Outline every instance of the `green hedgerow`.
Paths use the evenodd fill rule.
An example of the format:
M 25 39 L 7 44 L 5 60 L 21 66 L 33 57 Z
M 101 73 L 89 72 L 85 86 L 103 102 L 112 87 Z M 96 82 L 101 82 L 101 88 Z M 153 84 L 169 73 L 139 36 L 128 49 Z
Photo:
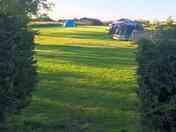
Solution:
M 137 54 L 138 68 L 138 74 L 139 92 L 139 96 L 141 103 L 140 109 L 142 114 L 142 118 L 143 126 L 148 129 L 143 131 L 166 132 L 176 132 L 176 29 L 165 29 L 160 30 L 159 35 L 153 40 L 148 40 L 144 39 L 140 40 Z
M 19 112 L 19 111 L 30 103 L 32 94 L 30 93 L 32 92 L 37 81 L 36 76 L 37 75 L 36 70 L 36 64 L 35 60 L 33 56 L 34 52 L 33 53 L 34 45 L 34 33 L 27 28 L 27 19 L 24 19 L 24 17 L 15 17 L 5 16 L 1 15 L 0 18 L 0 124 L 2 125 L 9 114 Z

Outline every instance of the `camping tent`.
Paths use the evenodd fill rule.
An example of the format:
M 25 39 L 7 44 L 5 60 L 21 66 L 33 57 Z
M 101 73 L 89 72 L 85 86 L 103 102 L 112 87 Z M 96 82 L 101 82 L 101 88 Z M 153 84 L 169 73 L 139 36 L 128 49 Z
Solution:
M 64 25 L 64 27 L 76 27 L 76 21 L 74 20 L 65 20 Z
M 104 24 L 100 21 L 102 20 L 92 18 L 88 18 L 84 17 L 85 18 L 81 18 L 80 21 L 80 25 L 84 25 L 97 26 L 103 25 Z
M 109 33 L 112 34 L 113 38 L 116 39 L 124 40 L 128 40 L 130 39 L 133 32 L 134 31 L 143 31 L 144 29 L 143 25 L 138 22 L 127 19 L 120 19 L 120 20 L 113 22 L 110 26 Z

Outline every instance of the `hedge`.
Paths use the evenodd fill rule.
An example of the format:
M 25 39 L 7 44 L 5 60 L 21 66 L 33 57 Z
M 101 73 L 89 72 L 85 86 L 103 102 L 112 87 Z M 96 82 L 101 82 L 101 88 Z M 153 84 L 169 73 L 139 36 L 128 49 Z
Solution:
M 143 131 L 146 132 L 176 132 L 176 29 L 162 29 L 159 34 L 155 40 L 149 40 L 143 39 L 139 41 L 139 46 L 137 51 L 138 71 L 138 79 L 139 89 L 138 94 L 141 102 L 140 109 L 142 119 Z
M 20 112 L 20 110 L 29 104 L 31 100 L 33 90 L 37 81 L 36 62 L 33 56 L 34 56 L 34 51 L 33 53 L 34 45 L 34 33 L 28 29 L 27 25 L 28 21 L 25 17 L 15 16 L 14 17 L 10 16 L 6 16 L 0 15 L 0 125 L 2 125 L 5 121 L 9 114 L 12 114 Z

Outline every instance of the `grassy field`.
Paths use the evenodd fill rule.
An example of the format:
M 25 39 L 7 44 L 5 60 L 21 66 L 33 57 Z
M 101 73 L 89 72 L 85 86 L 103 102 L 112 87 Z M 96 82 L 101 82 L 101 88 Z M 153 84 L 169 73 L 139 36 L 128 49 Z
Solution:
M 22 115 L 16 117 L 12 120 L 16 121 L 16 126 L 19 127 L 18 132 L 88 132 L 140 132 L 138 124 L 139 116 L 137 112 L 137 108 L 138 100 L 136 94 L 136 79 L 135 72 L 136 68 L 135 55 L 135 45 L 130 42 L 128 42 L 113 40 L 107 34 L 106 27 L 80 27 L 76 28 L 39 28 L 39 34 L 36 38 L 36 57 L 38 61 L 39 83 L 37 89 L 33 94 L 33 102 L 28 108 L 23 111 Z

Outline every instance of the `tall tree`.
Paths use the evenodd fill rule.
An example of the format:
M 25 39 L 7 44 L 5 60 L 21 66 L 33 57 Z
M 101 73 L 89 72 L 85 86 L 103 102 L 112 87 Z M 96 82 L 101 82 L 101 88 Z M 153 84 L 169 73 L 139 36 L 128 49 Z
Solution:
M 28 15 L 35 14 L 35 16 L 38 12 L 38 11 L 42 9 L 42 10 L 49 9 L 51 5 L 51 3 L 48 3 L 48 0 L 0 0 L 0 14 L 11 15 Z
M 27 26 L 28 25 L 27 16 L 33 14 L 37 14 L 39 10 L 44 9 L 48 9 L 49 7 L 47 0 L 0 0 L 0 128 L 4 126 L 6 118 L 12 114 L 20 112 L 20 110 L 28 106 L 31 101 L 32 97 L 32 92 L 37 82 L 36 62 L 34 58 L 34 51 L 33 53 L 34 47 L 34 32 L 30 30 Z

